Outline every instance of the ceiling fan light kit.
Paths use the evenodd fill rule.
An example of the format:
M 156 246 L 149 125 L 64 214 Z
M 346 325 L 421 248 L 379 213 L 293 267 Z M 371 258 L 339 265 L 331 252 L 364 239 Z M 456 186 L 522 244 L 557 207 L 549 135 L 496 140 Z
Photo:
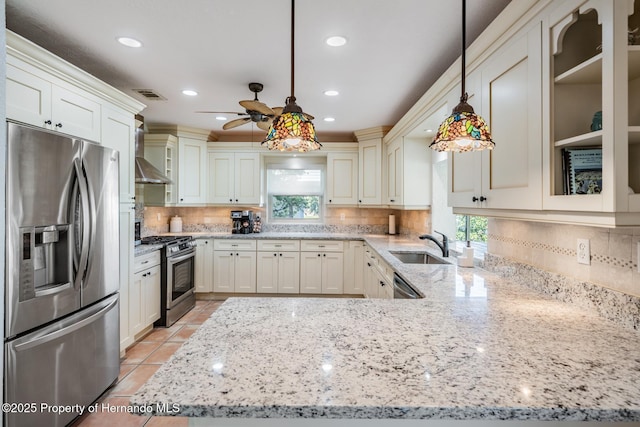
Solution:
M 461 95 L 460 102 L 453 110 L 451 115 L 442 122 L 434 139 L 429 147 L 437 151 L 465 152 L 470 151 L 477 151 L 487 149 L 493 149 L 495 145 L 492 139 L 488 126 L 482 117 L 476 114 L 471 106 L 467 103 L 468 95 L 465 90 L 465 61 L 466 39 L 466 0 L 462 0 L 462 50 Z
M 269 150 L 306 152 L 308 151 L 319 150 L 322 146 L 317 139 L 315 129 L 312 121 L 313 117 L 303 112 L 302 108 L 296 104 L 296 99 L 294 95 L 294 41 L 295 27 L 294 23 L 295 11 L 295 0 L 291 0 L 291 96 L 286 99 L 286 104 L 280 115 L 274 118 L 268 131 L 266 138 L 262 143 L 266 145 Z

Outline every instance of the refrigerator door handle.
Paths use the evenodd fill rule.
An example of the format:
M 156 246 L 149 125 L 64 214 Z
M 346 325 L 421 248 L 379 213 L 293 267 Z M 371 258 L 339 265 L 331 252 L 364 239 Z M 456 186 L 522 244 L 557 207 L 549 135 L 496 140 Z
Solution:
M 90 222 L 90 237 L 87 243 L 87 266 L 91 257 L 88 255 L 92 255 L 93 249 L 93 244 L 96 240 L 97 218 L 95 196 L 92 191 L 93 187 L 89 183 L 89 175 L 85 173 L 86 181 L 85 183 L 88 203 L 87 206 L 88 214 Z M 82 168 L 83 172 L 87 170 L 84 161 L 82 163 Z M 87 288 L 85 287 L 89 284 L 85 282 L 83 284 L 83 288 Z
M 42 336 L 40 336 L 29 341 L 15 345 L 15 351 L 21 351 L 26 350 L 30 348 L 38 346 L 78 330 L 83 327 L 93 322 L 110 310 L 119 302 L 116 294 L 112 301 L 98 311 L 71 325 Z
M 77 290 L 85 276 L 88 263 L 89 247 L 90 220 L 88 208 L 89 206 L 89 198 L 87 184 L 81 167 L 81 163 L 79 159 L 75 159 L 74 164 L 81 201 L 82 229 L 82 234 L 80 258 L 76 275 L 74 286 Z

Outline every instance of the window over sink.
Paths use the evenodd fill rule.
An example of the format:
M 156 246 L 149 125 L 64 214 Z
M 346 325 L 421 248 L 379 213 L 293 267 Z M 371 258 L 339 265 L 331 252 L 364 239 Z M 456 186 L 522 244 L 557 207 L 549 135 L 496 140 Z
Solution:
M 267 221 L 272 222 L 301 223 L 322 223 L 324 213 L 323 204 L 326 163 L 326 158 L 305 158 L 291 157 L 287 158 L 265 159 L 266 167 L 267 209 Z

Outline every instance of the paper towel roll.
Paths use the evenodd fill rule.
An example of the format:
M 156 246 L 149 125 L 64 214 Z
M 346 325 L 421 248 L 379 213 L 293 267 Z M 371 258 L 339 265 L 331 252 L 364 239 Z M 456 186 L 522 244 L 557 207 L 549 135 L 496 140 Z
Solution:
M 463 248 L 463 255 L 459 257 L 458 258 L 458 266 L 463 267 L 474 267 L 474 248 L 470 247 L 467 247 Z
M 396 234 L 396 230 L 395 215 L 391 214 L 389 216 L 389 233 L 390 235 L 394 235 Z

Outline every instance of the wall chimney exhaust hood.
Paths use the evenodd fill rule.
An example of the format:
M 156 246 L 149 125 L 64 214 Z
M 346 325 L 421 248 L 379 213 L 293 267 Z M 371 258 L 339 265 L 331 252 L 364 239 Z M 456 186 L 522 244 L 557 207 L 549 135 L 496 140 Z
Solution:
M 140 115 L 136 115 L 136 123 L 137 125 L 135 139 L 135 182 L 138 184 L 170 184 L 173 182 L 157 168 L 144 158 L 144 118 Z

